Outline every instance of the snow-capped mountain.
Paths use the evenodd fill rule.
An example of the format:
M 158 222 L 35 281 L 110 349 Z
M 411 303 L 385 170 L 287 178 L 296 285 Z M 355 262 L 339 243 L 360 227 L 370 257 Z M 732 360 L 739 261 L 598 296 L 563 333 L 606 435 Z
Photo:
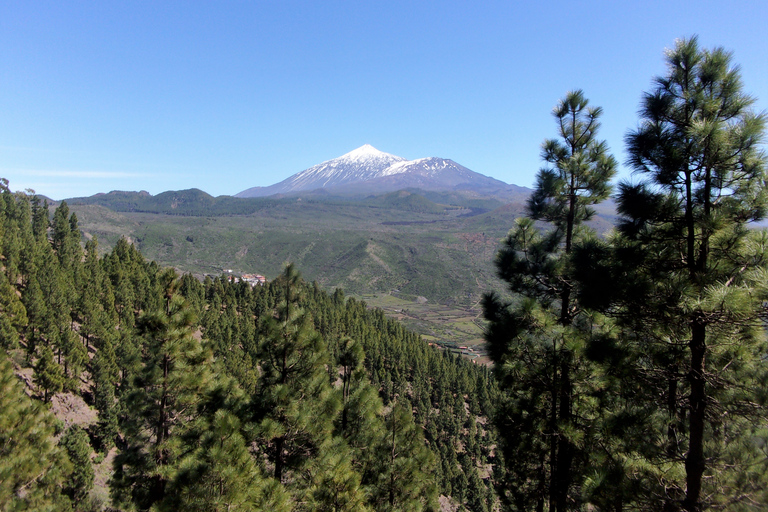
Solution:
M 408 188 L 415 188 L 434 191 L 453 190 L 463 190 L 487 193 L 502 193 L 516 187 L 472 171 L 451 160 L 433 157 L 411 160 L 379 151 L 367 144 L 340 157 L 318 164 L 274 185 L 266 187 L 254 187 L 238 193 L 235 197 L 260 197 L 278 194 L 290 194 L 320 189 L 342 193 L 373 194 Z
M 269 187 L 254 187 L 238 193 L 235 197 L 256 197 L 335 187 L 352 182 L 364 182 L 381 176 L 394 164 L 405 162 L 404 158 L 379 151 L 368 143 L 358 148 L 337 158 L 323 162 L 298 173 L 283 181 Z
M 407 188 L 415 188 L 433 191 L 456 190 L 463 190 L 492 193 L 503 191 L 509 188 L 508 184 L 473 171 L 449 159 L 431 157 L 409 161 L 399 162 L 391 166 L 383 172 L 381 176 L 368 181 L 363 185 L 372 186 L 381 191 L 389 191 Z M 353 188 L 355 184 L 350 184 L 348 188 Z

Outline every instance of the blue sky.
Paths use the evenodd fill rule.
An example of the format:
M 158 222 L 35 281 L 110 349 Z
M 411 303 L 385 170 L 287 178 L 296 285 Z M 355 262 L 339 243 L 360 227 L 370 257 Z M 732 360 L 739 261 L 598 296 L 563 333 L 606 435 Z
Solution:
M 539 1 L 296 1 L 261 2 L 3 2 L 0 6 L 0 176 L 9 179 L 12 190 L 29 189 L 56 199 L 120 190 L 146 190 L 152 193 L 196 187 L 214 195 L 233 194 L 250 187 L 270 185 L 304 169 L 368 143 L 383 151 L 411 159 L 432 156 L 449 158 L 473 170 L 510 183 L 531 187 L 540 164 L 540 142 L 557 134 L 550 110 L 568 90 L 582 88 L 592 104 L 604 107 L 602 133 L 619 161 L 624 162 L 623 135 L 638 123 L 636 112 L 642 92 L 650 89 L 653 77 L 664 73 L 663 52 L 675 39 L 697 34 L 703 47 L 723 46 L 734 53 L 734 61 L 741 66 L 745 90 L 757 98 L 756 109 L 765 111 L 768 104 L 768 1 Z

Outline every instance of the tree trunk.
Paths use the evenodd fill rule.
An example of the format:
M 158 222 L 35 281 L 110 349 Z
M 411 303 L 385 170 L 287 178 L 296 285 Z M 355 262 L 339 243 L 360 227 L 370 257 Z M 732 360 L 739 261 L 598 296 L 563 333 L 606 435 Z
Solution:
M 691 335 L 690 347 L 691 353 L 690 370 L 688 376 L 691 385 L 690 400 L 689 435 L 689 450 L 685 460 L 686 476 L 686 497 L 683 503 L 684 509 L 689 512 L 700 512 L 702 508 L 700 501 L 703 474 L 705 469 L 705 462 L 703 450 L 706 399 L 704 372 L 704 367 L 706 348 L 706 321 L 698 314 L 691 323 Z
M 285 440 L 284 436 L 278 437 L 275 442 L 275 479 L 280 483 L 282 483 L 283 464 L 283 453 Z
M 559 432 L 557 453 L 556 478 L 557 483 L 555 501 L 555 510 L 562 512 L 568 510 L 568 496 L 572 478 L 572 465 L 574 454 L 574 447 L 571 442 L 566 436 Z M 569 366 L 570 362 L 567 358 L 563 357 L 561 361 L 561 369 L 559 393 L 559 422 L 568 424 L 571 420 L 571 406 L 573 387 L 570 378 Z
M 677 363 L 672 363 L 669 368 L 667 406 L 670 419 L 667 431 L 667 455 L 670 459 L 674 458 L 677 452 L 677 427 L 676 423 L 680 420 L 678 419 L 677 404 L 678 380 L 677 374 L 678 372 Z
M 545 454 L 542 450 L 540 457 L 539 478 L 539 490 L 536 507 L 536 512 L 544 512 L 545 501 L 546 493 L 546 467 Z
M 395 408 L 396 404 L 394 404 L 392 410 L 392 432 L 390 477 L 389 500 L 390 507 L 394 507 L 395 503 L 395 471 L 396 449 L 396 430 L 397 428 L 395 414 Z
M 558 478 L 559 474 L 557 467 L 557 448 L 558 444 L 557 439 L 557 405 L 559 396 L 558 391 L 558 371 L 557 350 L 556 343 L 553 343 L 552 383 L 551 394 L 551 408 L 549 421 L 550 451 L 549 457 L 550 471 L 549 506 L 550 511 L 556 511 L 557 496 L 559 484 Z

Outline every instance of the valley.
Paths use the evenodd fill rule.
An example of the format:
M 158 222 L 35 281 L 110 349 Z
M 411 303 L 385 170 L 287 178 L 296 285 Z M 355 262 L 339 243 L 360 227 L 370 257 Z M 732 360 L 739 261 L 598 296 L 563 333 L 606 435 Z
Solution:
M 479 301 L 485 291 L 505 289 L 495 274 L 494 259 L 500 241 L 524 210 L 524 196 L 505 204 L 496 199 L 457 193 L 445 194 L 421 191 L 401 191 L 362 198 L 305 196 L 288 198 L 213 198 L 199 191 L 179 191 L 150 196 L 130 192 L 67 200 L 86 238 L 98 238 L 101 252 L 107 252 L 123 235 L 133 242 L 147 258 L 202 278 L 206 275 L 219 276 L 226 268 L 241 273 L 259 273 L 271 280 L 280 274 L 287 262 L 293 262 L 307 279 L 327 290 L 339 288 L 400 320 L 430 341 L 463 346 L 482 345 L 482 324 Z M 611 206 L 603 206 L 591 225 L 601 233 L 610 228 L 613 214 Z
M 349 203 L 335 203 L 293 200 L 277 202 L 271 207 L 249 215 L 207 216 L 170 215 L 140 212 L 114 212 L 102 206 L 69 203 L 87 238 L 97 237 L 101 251 L 108 251 L 123 236 L 134 242 L 147 258 L 196 276 L 219 275 L 227 268 L 239 273 L 256 272 L 274 280 L 286 262 L 294 262 L 308 280 L 315 281 L 325 289 L 341 288 L 348 294 L 362 298 L 372 306 L 381 307 L 393 317 L 403 318 L 410 327 L 429 337 L 464 344 L 480 344 L 482 335 L 474 321 L 471 329 L 451 327 L 454 318 L 479 316 L 478 302 L 483 292 L 499 285 L 492 265 L 499 240 L 511 225 L 517 209 L 508 207 L 474 216 L 468 208 L 435 208 L 437 213 Z

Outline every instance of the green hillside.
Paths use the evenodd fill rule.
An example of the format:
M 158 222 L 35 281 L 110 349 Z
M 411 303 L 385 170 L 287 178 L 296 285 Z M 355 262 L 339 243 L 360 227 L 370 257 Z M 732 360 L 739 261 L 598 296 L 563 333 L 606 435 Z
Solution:
M 473 510 L 491 510 L 495 501 L 489 472 L 494 463 L 495 433 L 489 423 L 497 390 L 489 368 L 432 348 L 417 334 L 339 289 L 332 293 L 302 279 L 294 266 L 288 266 L 271 282 L 254 287 L 220 276 L 202 281 L 151 262 L 123 238 L 106 252 L 91 238 L 83 248 L 78 216 L 63 202 L 52 212 L 38 197 L 11 193 L 0 179 L 0 391 L 0 510 L 125 510 L 340 510 L 346 511 L 437 510 L 438 500 Z M 81 212 L 99 217 L 102 227 L 137 226 L 123 216 L 98 206 L 86 206 Z M 180 217 L 186 226 L 209 218 Z
M 329 290 L 338 288 L 380 306 L 424 335 L 461 344 L 482 344 L 482 334 L 478 325 L 466 326 L 467 319 L 480 317 L 479 299 L 485 291 L 504 289 L 496 276 L 493 262 L 500 240 L 524 209 L 524 198 L 508 204 L 458 193 L 425 193 L 413 189 L 364 198 L 317 196 L 308 197 L 243 199 L 228 197 L 214 198 L 196 189 L 158 194 L 116 192 L 66 201 L 76 214 L 87 239 L 97 236 L 103 251 L 110 249 L 123 235 L 132 240 L 147 258 L 198 276 L 219 275 L 224 271 L 264 274 L 270 280 L 279 275 L 287 261 L 297 264 L 305 277 Z M 592 223 L 600 232 L 610 228 L 612 209 L 606 208 Z
M 130 203 L 124 200 L 112 204 L 101 195 L 96 206 L 77 199 L 68 201 L 87 237 L 97 236 L 104 246 L 111 246 L 123 235 L 131 238 L 148 258 L 197 274 L 218 274 L 224 269 L 260 273 L 271 279 L 278 275 L 286 262 L 296 262 L 307 278 L 330 288 L 339 287 L 356 294 L 397 292 L 426 298 L 432 302 L 472 305 L 495 280 L 492 262 L 498 241 L 509 227 L 516 209 L 476 214 L 478 210 L 454 205 L 439 205 L 417 194 L 405 191 L 358 201 L 290 199 L 268 200 L 232 200 L 233 204 L 246 203 L 249 214 L 235 215 L 220 205 L 231 204 L 222 199 L 206 198 L 197 194 L 165 193 L 150 201 L 137 194 Z M 204 204 L 210 205 L 209 215 L 197 215 Z M 177 204 L 177 213 L 168 213 L 172 204 Z

